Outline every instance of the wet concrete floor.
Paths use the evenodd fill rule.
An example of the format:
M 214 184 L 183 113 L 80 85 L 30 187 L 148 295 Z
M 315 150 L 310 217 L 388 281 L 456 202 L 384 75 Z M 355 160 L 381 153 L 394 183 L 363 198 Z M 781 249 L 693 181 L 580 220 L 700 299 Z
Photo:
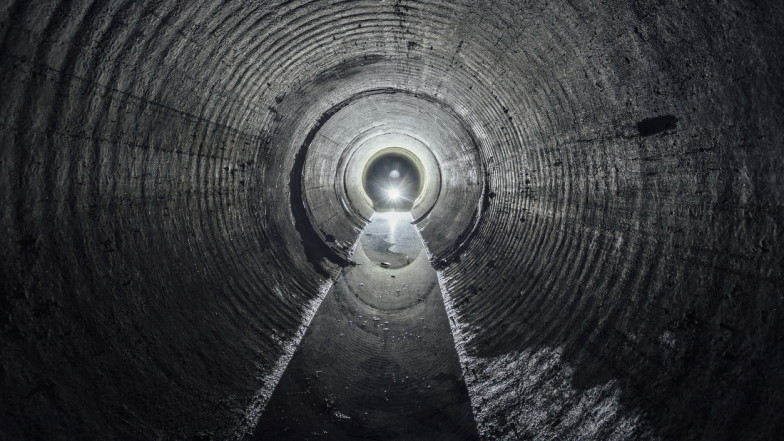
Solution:
M 251 440 L 472 440 L 478 437 L 467 393 L 435 272 L 429 264 L 425 250 L 408 213 L 376 213 L 364 231 L 353 257 L 359 265 L 345 270 L 323 301 L 265 409 Z

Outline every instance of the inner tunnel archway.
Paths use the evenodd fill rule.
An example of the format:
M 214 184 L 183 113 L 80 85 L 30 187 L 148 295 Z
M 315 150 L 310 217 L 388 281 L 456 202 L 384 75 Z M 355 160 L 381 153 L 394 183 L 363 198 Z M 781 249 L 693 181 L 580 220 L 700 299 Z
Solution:
M 376 211 L 410 211 L 418 200 L 424 188 L 427 184 L 427 177 L 421 161 L 414 155 L 404 149 L 391 147 L 376 153 L 368 162 L 363 172 L 363 186 L 365 193 Z
M 405 149 L 421 160 L 421 190 L 409 210 L 434 269 L 480 439 L 775 439 L 784 429 L 784 384 L 782 336 L 784 117 L 782 111 L 784 12 L 780 1 L 525 1 L 355 0 L 231 1 L 9 0 L 0 3 L 0 382 L 0 439 L 241 439 L 254 432 L 274 391 L 330 288 L 362 264 L 351 257 L 376 208 L 363 187 L 363 171 L 372 157 L 390 146 Z M 361 417 L 348 421 L 328 397 L 318 403 L 339 424 L 359 424 Z M 350 319 L 358 334 L 366 317 Z M 406 267 L 405 256 L 395 256 L 394 266 Z

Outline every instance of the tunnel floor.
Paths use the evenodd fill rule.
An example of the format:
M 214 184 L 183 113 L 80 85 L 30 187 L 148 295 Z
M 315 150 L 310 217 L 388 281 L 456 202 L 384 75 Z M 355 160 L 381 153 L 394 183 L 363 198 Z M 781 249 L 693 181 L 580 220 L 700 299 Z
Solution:
M 353 257 L 358 266 L 345 270 L 325 298 L 268 403 L 251 440 L 363 439 L 378 440 L 477 440 L 478 435 L 437 278 L 409 213 L 375 213 L 363 232 Z

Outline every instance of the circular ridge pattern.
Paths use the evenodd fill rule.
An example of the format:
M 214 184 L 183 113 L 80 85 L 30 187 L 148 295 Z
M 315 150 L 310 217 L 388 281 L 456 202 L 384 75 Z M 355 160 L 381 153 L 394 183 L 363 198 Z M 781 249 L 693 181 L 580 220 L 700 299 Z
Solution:
M 441 177 L 438 184 L 431 187 L 439 192 L 431 196 L 430 206 L 414 207 L 413 214 L 422 230 L 426 231 L 429 224 L 437 225 L 436 232 L 428 237 L 430 253 L 440 257 L 448 255 L 452 248 L 467 237 L 475 226 L 483 185 L 481 178 L 483 167 L 473 136 L 458 117 L 434 99 L 394 89 L 373 89 L 343 100 L 322 115 L 300 148 L 302 172 L 294 171 L 292 180 L 302 175 L 303 194 L 291 193 L 292 204 L 304 204 L 308 216 L 299 221 L 309 224 L 323 242 L 330 246 L 333 252 L 346 259 L 362 228 L 372 213 L 372 207 L 362 203 L 361 179 L 349 179 L 350 174 L 359 177 L 369 148 L 397 133 L 413 138 L 414 142 L 407 142 L 407 146 L 427 163 L 428 174 Z M 447 186 L 443 176 L 449 175 L 454 177 Z M 342 145 L 334 140 L 347 140 Z M 350 160 L 341 160 L 348 153 Z
M 256 422 L 248 410 L 298 331 L 307 306 L 348 255 L 345 250 L 304 247 L 308 234 L 324 237 L 297 212 L 298 153 L 336 105 L 375 90 L 403 91 L 376 95 L 366 104 L 393 109 L 390 129 L 419 137 L 443 129 L 431 145 L 443 172 L 438 204 L 418 226 L 441 273 L 459 336 L 469 385 L 502 384 L 512 397 L 477 417 L 486 437 L 612 439 L 628 416 L 638 415 L 634 435 L 678 439 L 770 439 L 783 430 L 782 277 L 782 61 L 784 14 L 780 2 L 719 1 L 714 3 L 467 1 L 325 1 L 9 0 L 0 7 L 0 137 L 0 188 L 3 233 L 0 314 L 3 391 L 3 438 L 21 439 L 236 439 Z M 578 392 L 601 391 L 609 383 L 618 390 L 605 407 L 587 406 Z M 363 222 L 340 214 L 345 229 L 329 233 L 349 244 Z M 346 145 L 370 126 L 338 126 L 333 145 Z M 557 358 L 535 358 L 518 374 L 510 360 L 530 353 L 559 354 Z M 431 108 L 432 126 L 405 116 Z M 327 201 L 329 214 L 346 213 L 337 197 Z M 447 136 L 458 140 L 456 149 L 432 147 Z M 558 385 L 554 394 L 540 395 L 531 385 Z M 499 370 L 483 384 L 481 368 L 489 363 Z M 458 178 L 468 169 L 479 174 L 469 183 Z

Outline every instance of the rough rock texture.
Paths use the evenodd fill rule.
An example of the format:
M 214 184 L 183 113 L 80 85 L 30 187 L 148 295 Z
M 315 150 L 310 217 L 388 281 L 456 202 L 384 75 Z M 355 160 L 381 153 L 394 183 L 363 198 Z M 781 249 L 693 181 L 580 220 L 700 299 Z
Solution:
M 512 421 L 485 409 L 476 419 L 487 437 L 508 439 L 635 436 L 670 439 L 773 439 L 784 430 L 784 348 L 782 260 L 784 103 L 782 58 L 784 7 L 780 1 L 444 1 L 368 0 L 346 1 L 0 0 L 0 202 L 1 211 L 0 316 L 1 439 L 232 439 L 251 429 L 280 369 L 328 282 L 346 262 L 307 215 L 300 178 L 310 144 L 330 118 L 364 100 L 389 100 L 401 110 L 412 100 L 440 109 L 433 117 L 458 126 L 447 131 L 406 117 L 406 112 L 382 112 L 387 122 L 432 146 L 450 137 L 469 140 L 463 156 L 448 146 L 432 147 L 441 167 L 443 192 L 420 228 L 441 274 L 473 406 L 503 395 Z M 369 126 L 347 125 L 334 145 L 347 146 Z M 362 226 L 349 206 L 344 225 Z M 339 234 L 341 242 L 354 243 L 355 228 Z M 476 170 L 476 179 L 465 179 L 464 170 Z

